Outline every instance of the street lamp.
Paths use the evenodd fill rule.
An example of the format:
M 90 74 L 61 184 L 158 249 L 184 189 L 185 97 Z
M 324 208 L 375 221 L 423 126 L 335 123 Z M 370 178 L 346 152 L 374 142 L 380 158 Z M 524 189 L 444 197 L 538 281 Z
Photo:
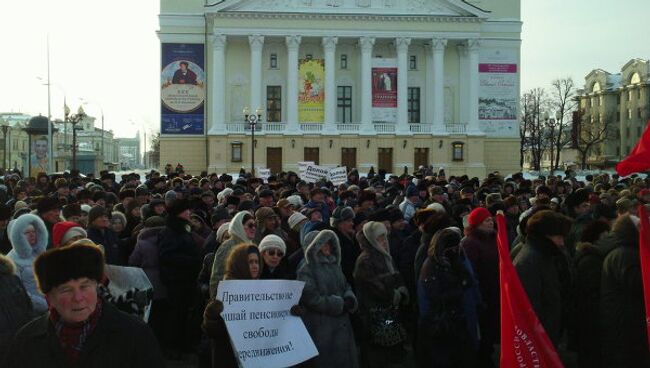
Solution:
M 3 150 L 3 159 L 2 166 L 5 170 L 5 172 L 7 168 L 6 164 L 7 150 L 7 134 L 9 127 L 9 126 L 5 120 L 3 118 L 3 124 L 0 126 L 2 130 L 3 134 L 4 145 Z
M 74 170 L 76 169 L 76 159 L 77 147 L 76 138 L 77 124 L 81 122 L 86 115 L 81 105 L 78 109 L 77 114 L 70 115 L 69 109 L 66 105 L 64 113 L 64 121 L 72 125 L 73 134 L 72 151 L 72 165 L 71 169 Z
M 243 112 L 245 118 L 245 122 L 249 124 L 251 129 L 251 173 L 254 178 L 255 176 L 255 164 L 254 160 L 255 144 L 255 132 L 257 124 L 261 121 L 261 116 L 262 110 L 259 106 L 256 110 L 254 114 L 251 114 L 248 107 L 244 107 Z

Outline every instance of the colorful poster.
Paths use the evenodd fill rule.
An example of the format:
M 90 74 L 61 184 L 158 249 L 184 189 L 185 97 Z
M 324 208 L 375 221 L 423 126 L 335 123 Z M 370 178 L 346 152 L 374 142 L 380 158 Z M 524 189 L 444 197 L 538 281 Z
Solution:
M 395 123 L 397 120 L 397 79 L 398 72 L 396 59 L 390 59 L 376 58 L 372 60 L 372 118 L 373 122 L 384 123 Z
M 508 137 L 517 137 L 519 133 L 518 128 L 518 65 L 515 63 L 481 63 L 479 66 L 479 119 L 482 131 L 489 136 Z
M 30 171 L 29 169 L 30 176 L 36 178 L 39 173 L 47 173 L 49 162 L 48 154 L 49 150 L 48 136 L 35 135 L 37 136 L 31 136 L 31 142 L 30 167 Z
M 324 60 L 320 59 L 301 59 L 299 62 L 299 87 L 298 100 L 299 122 L 308 123 L 317 122 L 321 124 L 324 120 Z
M 189 44 L 163 43 L 161 53 L 161 134 L 171 134 L 200 135 L 204 134 L 205 118 L 204 114 L 205 96 L 204 44 Z

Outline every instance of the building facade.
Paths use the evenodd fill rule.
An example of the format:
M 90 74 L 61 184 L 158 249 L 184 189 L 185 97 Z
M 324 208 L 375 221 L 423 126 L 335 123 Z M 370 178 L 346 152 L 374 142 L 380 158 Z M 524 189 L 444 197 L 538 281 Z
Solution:
M 590 72 L 585 78 L 584 89 L 578 91 L 579 121 L 579 131 L 586 132 L 603 130 L 608 127 L 607 138 L 588 152 L 587 162 L 590 166 L 602 168 L 613 168 L 615 164 L 627 156 L 634 147 L 645 130 L 650 114 L 650 61 L 643 59 L 632 59 L 622 67 L 620 72 L 613 74 L 601 69 L 596 69 Z
M 117 151 L 119 163 L 122 170 L 140 168 L 142 167 L 142 160 L 140 144 L 141 144 L 140 138 L 140 134 L 141 133 L 137 132 L 135 138 L 118 138 L 117 143 L 118 151 Z
M 205 6 L 203 1 L 161 0 L 160 28 L 159 35 L 162 50 L 161 105 L 161 165 L 181 163 L 190 171 L 238 172 L 240 168 L 251 169 L 254 154 L 255 167 L 268 167 L 274 172 L 297 169 L 299 161 L 313 161 L 322 165 L 341 165 L 367 172 L 371 167 L 397 173 L 424 165 L 446 168 L 448 173 L 481 176 L 495 170 L 510 172 L 518 170 L 518 136 L 520 49 L 521 39 L 520 0 L 471 1 L 451 0 L 233 0 Z M 260 119 L 254 131 L 245 120 L 245 107 L 253 114 L 258 110 Z M 197 49 L 194 62 L 186 62 L 183 70 L 184 54 Z M 191 104 L 188 95 L 203 99 L 203 105 Z

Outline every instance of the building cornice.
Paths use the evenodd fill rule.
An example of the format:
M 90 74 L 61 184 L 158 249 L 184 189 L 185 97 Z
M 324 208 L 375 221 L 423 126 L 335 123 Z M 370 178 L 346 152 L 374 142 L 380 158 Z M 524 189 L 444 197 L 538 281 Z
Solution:
M 434 15 L 393 15 L 371 14 L 344 14 L 322 13 L 275 13 L 253 12 L 226 12 L 222 13 L 211 13 L 207 16 L 217 19 L 263 19 L 286 20 L 314 20 L 343 21 L 373 21 L 412 22 L 449 23 L 480 23 L 485 20 L 475 17 L 438 16 Z

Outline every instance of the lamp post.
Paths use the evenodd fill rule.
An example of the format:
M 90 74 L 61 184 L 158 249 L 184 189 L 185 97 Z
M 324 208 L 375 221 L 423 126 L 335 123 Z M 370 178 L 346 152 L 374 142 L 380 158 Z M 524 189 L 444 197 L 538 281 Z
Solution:
M 250 108 L 246 107 L 242 110 L 245 118 L 245 122 L 248 123 L 251 129 L 251 173 L 254 178 L 255 176 L 255 163 L 254 159 L 255 145 L 255 132 L 257 124 L 261 121 L 261 114 L 262 110 L 258 107 L 253 115 L 251 114 L 249 109 Z
M 9 127 L 9 125 L 3 119 L 3 124 L 0 126 L 2 130 L 3 134 L 4 147 L 3 148 L 3 157 L 2 166 L 5 170 L 5 172 L 7 168 L 6 164 L 7 150 L 7 134 Z
M 76 161 L 77 145 L 76 138 L 77 124 L 81 122 L 86 115 L 81 105 L 78 110 L 77 114 L 70 115 L 69 107 L 68 109 L 66 105 L 64 113 L 64 121 L 71 124 L 73 132 L 72 151 L 72 161 L 71 170 L 76 170 Z

